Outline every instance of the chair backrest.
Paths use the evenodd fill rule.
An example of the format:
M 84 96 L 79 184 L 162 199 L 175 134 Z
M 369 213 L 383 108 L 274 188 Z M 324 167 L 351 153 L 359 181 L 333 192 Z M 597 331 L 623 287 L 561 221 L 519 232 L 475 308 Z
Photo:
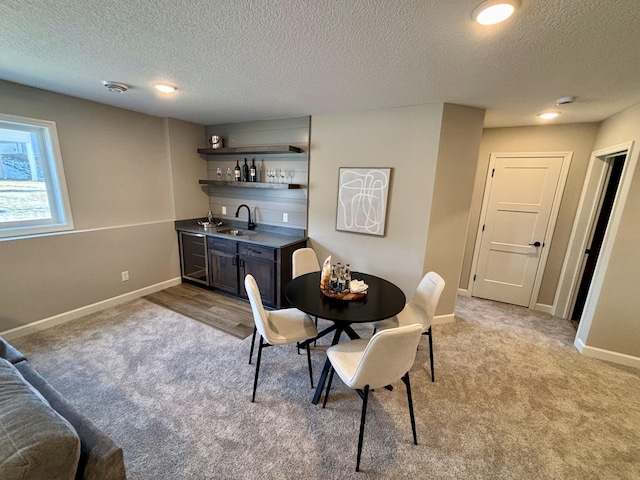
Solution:
M 270 335 L 268 315 L 263 306 L 260 294 L 260 292 L 254 277 L 250 274 L 247 274 L 245 278 L 245 289 L 248 295 L 254 319 L 255 326 L 262 337 L 268 341 L 269 341 Z
M 301 275 L 308 273 L 320 271 L 320 267 L 315 251 L 311 248 L 301 248 L 294 251 L 292 255 L 292 277 L 295 278 Z
M 445 281 L 437 272 L 429 271 L 420 282 L 417 288 L 414 296 L 410 303 L 412 307 L 418 307 L 424 311 L 425 317 L 423 323 L 423 327 L 428 328 L 433 320 L 440 297 L 445 286 Z
M 423 327 L 419 324 L 414 324 L 380 331 L 373 336 L 367 345 L 351 381 L 346 383 L 352 388 L 363 388 L 366 384 L 372 388 L 379 388 L 387 385 L 403 377 L 411 368 L 414 362 Z

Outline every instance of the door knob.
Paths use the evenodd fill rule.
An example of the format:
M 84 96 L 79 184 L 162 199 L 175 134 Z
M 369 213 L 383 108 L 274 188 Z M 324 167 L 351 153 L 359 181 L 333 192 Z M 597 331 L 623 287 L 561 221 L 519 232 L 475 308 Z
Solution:
M 533 243 L 528 244 L 531 246 L 538 247 L 542 246 L 540 245 L 542 244 L 538 241 L 537 241 Z

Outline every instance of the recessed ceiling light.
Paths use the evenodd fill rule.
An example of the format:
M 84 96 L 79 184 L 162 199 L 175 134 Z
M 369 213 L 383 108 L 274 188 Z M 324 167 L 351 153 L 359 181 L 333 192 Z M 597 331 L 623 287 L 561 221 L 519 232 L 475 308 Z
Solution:
M 129 86 L 125 84 L 117 82 L 107 81 L 103 81 L 102 83 L 104 87 L 108 89 L 111 92 L 117 93 L 121 93 L 126 92 L 129 88 Z
M 477 22 L 483 25 L 491 25 L 499 23 L 510 17 L 520 5 L 520 0 L 489 0 L 476 7 L 472 13 L 472 18 Z
M 541 113 L 537 115 L 538 117 L 543 119 L 548 120 L 557 118 L 560 114 L 560 112 L 554 111 L 552 112 L 547 112 Z
M 171 85 L 165 84 L 156 84 L 155 87 L 158 90 L 164 93 L 172 93 L 176 91 L 176 87 Z

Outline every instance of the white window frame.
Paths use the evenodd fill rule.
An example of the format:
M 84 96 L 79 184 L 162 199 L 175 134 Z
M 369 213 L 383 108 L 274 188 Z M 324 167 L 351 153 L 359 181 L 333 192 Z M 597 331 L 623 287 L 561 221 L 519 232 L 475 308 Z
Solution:
M 43 174 L 47 190 L 48 201 L 51 214 L 51 218 L 43 219 L 19 220 L 8 222 L 0 222 L 0 239 L 55 232 L 73 230 L 74 226 L 64 171 L 60 146 L 55 122 L 4 114 L 0 113 L 0 128 L 4 128 L 20 130 L 20 126 L 25 128 L 21 131 L 32 132 L 36 134 L 41 145 Z

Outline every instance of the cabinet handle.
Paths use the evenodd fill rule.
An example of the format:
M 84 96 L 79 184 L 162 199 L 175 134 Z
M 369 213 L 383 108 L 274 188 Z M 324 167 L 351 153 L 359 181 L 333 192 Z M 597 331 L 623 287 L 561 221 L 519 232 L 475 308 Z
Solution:
M 237 265 L 237 261 L 235 256 L 232 260 L 232 265 L 235 266 Z

